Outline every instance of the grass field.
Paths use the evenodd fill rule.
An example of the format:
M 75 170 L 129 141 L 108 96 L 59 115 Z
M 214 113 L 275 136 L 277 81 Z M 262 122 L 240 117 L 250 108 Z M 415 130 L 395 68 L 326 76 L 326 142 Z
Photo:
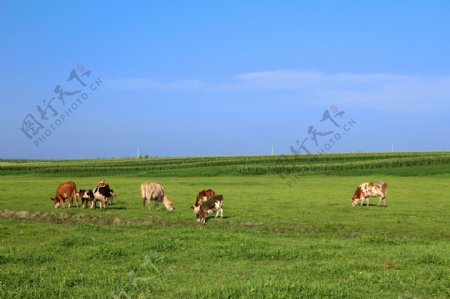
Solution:
M 159 159 L 102 159 L 75 161 L 0 161 L 0 297 L 5 298 L 450 298 L 450 154 L 446 152 L 434 153 L 364 154 L 281 157 L 234 157 Z M 76 208 L 55 210 L 50 199 L 58 183 L 73 179 L 79 188 L 91 188 L 101 179 L 107 180 L 118 195 L 113 205 L 105 211 Z M 224 195 L 224 219 L 210 218 L 205 225 L 198 224 L 190 208 L 198 191 L 209 186 Z M 376 207 L 378 199 L 372 199 L 369 207 L 351 207 L 350 198 L 359 183 L 372 180 L 388 182 L 388 208 Z M 142 208 L 138 185 L 145 180 L 161 182 L 174 203 L 175 211 L 169 212 L 162 208 L 146 210 Z

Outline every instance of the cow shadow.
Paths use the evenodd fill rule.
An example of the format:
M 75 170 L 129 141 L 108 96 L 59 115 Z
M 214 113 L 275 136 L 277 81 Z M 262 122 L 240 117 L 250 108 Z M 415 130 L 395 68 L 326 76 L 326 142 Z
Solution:
M 124 206 L 117 206 L 111 205 L 113 206 L 107 206 L 106 210 L 107 209 L 112 210 L 126 210 L 126 207 Z
M 379 205 L 375 203 L 369 203 L 369 207 L 377 207 L 384 208 L 388 206 L 380 205 Z M 363 206 L 359 205 L 356 205 L 359 207 L 364 208 L 362 207 L 367 207 L 367 206 L 365 203 Z
M 223 219 L 228 219 L 229 217 L 230 216 L 217 217 L 216 219 L 214 215 L 210 215 L 210 216 L 205 217 L 205 223 L 209 221 L 209 220 L 213 220 L 220 221 Z

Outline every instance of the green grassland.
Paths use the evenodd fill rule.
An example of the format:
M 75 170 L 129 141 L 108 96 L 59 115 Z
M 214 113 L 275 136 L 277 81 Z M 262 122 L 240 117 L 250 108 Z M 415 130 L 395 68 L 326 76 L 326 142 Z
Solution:
M 0 160 L 0 298 L 450 298 L 450 152 L 399 153 L 228 157 L 69 160 L 65 161 L 22 161 Z M 55 210 L 50 200 L 58 183 L 73 179 L 79 188 L 92 188 L 101 179 L 107 180 L 117 194 L 114 204 L 104 211 L 76 208 Z M 198 224 L 190 208 L 198 191 L 209 186 L 224 195 L 224 219 L 209 218 L 205 225 Z M 388 208 L 377 207 L 378 199 L 372 199 L 369 207 L 351 207 L 350 199 L 358 183 L 371 180 L 388 182 Z M 164 186 L 176 210 L 168 213 L 163 207 L 143 209 L 139 185 L 147 180 L 156 181 Z

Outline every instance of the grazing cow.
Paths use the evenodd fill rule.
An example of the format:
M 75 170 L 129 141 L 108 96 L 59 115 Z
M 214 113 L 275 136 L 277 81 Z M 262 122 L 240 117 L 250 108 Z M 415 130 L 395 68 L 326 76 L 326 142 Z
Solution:
M 220 215 L 221 219 L 223 216 L 223 210 L 222 206 L 223 196 L 221 195 L 214 195 L 201 204 L 200 208 L 196 214 L 196 218 L 198 222 L 200 222 L 204 224 L 206 220 L 206 216 L 210 213 L 214 211 L 217 211 L 215 217 L 216 218 Z
M 150 205 L 150 201 L 153 200 L 155 201 L 155 208 L 156 208 L 158 204 L 162 202 L 167 210 L 171 211 L 174 209 L 173 206 L 172 202 L 167 196 L 165 192 L 163 187 L 160 184 L 148 182 L 145 182 L 141 184 L 141 196 L 143 200 L 143 205 L 149 207 Z
M 81 199 L 82 203 L 82 205 L 83 209 L 90 205 L 94 199 L 94 194 L 92 190 L 91 189 L 87 190 L 82 189 L 80 190 L 79 191 L 79 195 Z
M 194 210 L 195 215 L 199 210 L 202 203 L 204 202 L 209 198 L 215 195 L 215 191 L 211 189 L 205 189 L 201 191 L 197 194 L 197 195 L 195 203 L 192 207 Z
M 363 183 L 358 186 L 351 200 L 352 206 L 356 206 L 360 201 L 362 207 L 366 199 L 366 205 L 369 206 L 369 197 L 379 197 L 379 201 L 378 206 L 380 206 L 382 200 L 386 208 L 386 202 L 387 184 L 383 182 L 377 183 L 371 182 Z
M 93 209 L 97 203 L 95 202 L 99 202 L 100 209 L 106 209 L 106 206 L 108 202 L 108 199 L 112 197 L 111 188 L 110 190 L 109 184 L 104 183 L 106 184 L 100 184 L 94 189 L 93 193 L 94 197 L 92 201 L 91 202 L 91 207 L 89 208 Z
M 67 182 L 61 183 L 57 188 L 56 190 L 55 197 L 50 199 L 54 201 L 54 207 L 57 208 L 60 204 L 62 208 L 65 208 L 65 200 L 69 198 L 69 209 L 72 205 L 74 200 L 75 200 L 78 208 L 78 200 L 77 196 L 78 196 L 75 182 L 71 181 Z

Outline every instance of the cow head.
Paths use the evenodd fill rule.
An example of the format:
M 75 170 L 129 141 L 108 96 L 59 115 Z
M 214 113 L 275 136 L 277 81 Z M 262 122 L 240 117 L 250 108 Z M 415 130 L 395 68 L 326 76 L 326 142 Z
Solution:
M 190 207 L 193 209 L 194 214 L 197 214 L 198 213 L 200 209 L 200 205 L 194 205 Z
M 97 187 L 104 187 L 108 185 L 109 185 L 106 181 L 102 180 L 97 184 Z
M 197 222 L 199 222 L 203 224 L 205 224 L 206 220 L 206 216 L 203 210 L 202 212 L 202 209 L 199 209 L 199 210 L 196 214 L 196 218 Z
M 197 196 L 197 198 L 195 204 L 191 207 L 194 211 L 194 214 L 197 214 L 199 210 L 201 205 L 202 205 L 202 203 L 208 200 L 208 197 L 206 196 Z M 214 195 L 215 194 L 211 195 L 214 196 Z
M 60 205 L 60 200 L 56 199 L 52 197 L 52 198 L 49 199 L 52 200 L 54 203 L 54 208 L 57 209 Z
M 358 187 L 355 192 L 352 198 L 351 199 L 351 203 L 353 207 L 357 205 L 358 204 L 361 197 L 362 193 L 361 187 Z
M 116 196 L 113 189 L 110 189 L 110 195 L 107 199 L 108 205 L 112 204 L 114 197 Z
M 168 211 L 172 211 L 174 210 L 172 201 L 165 195 L 164 194 L 163 203 L 164 205 Z

